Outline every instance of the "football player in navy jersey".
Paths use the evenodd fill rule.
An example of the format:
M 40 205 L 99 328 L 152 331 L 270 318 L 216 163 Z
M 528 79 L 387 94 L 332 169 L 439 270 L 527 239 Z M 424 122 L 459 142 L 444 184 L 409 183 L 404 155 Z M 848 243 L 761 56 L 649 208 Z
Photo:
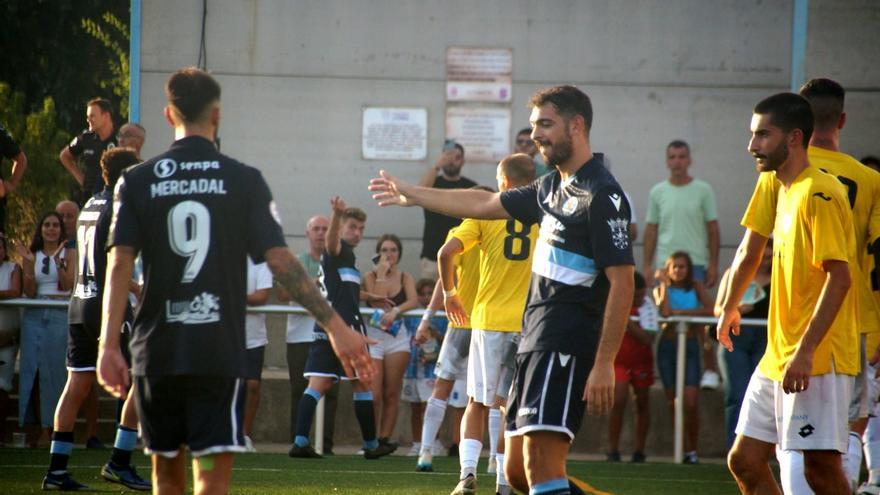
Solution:
M 494 219 L 516 219 L 526 224 L 541 224 L 533 258 L 530 294 L 524 316 L 522 338 L 518 351 L 515 376 L 507 406 L 505 473 L 515 489 L 532 494 L 561 494 L 580 493 L 579 481 L 566 479 L 565 461 L 571 442 L 580 426 L 585 401 L 590 412 L 598 414 L 609 411 L 613 403 L 614 377 L 613 363 L 625 329 L 633 293 L 634 262 L 628 232 L 630 207 L 620 186 L 604 165 L 604 155 L 592 151 L 588 135 L 592 124 L 592 107 L 588 96 L 573 86 L 560 86 L 539 91 L 530 99 L 532 136 L 546 162 L 556 169 L 529 185 L 499 193 L 470 190 L 437 190 L 410 185 L 382 171 L 380 177 L 372 180 L 370 186 L 379 205 L 418 206 L 455 217 Z
M 146 280 L 135 318 L 131 344 L 133 378 L 145 449 L 152 456 L 154 489 L 159 493 L 183 493 L 186 487 L 186 446 L 192 455 L 194 493 L 228 493 L 234 453 L 246 451 L 242 427 L 245 363 L 246 254 L 256 263 L 266 261 L 278 283 L 322 324 L 346 374 L 369 381 L 373 370 L 364 335 L 354 331 L 334 312 L 285 243 L 272 195 L 261 172 L 219 152 L 214 143 L 220 119 L 220 86 L 208 73 L 192 67 L 175 72 L 166 83 L 166 119 L 174 129 L 176 140 L 168 151 L 124 172 L 115 189 L 109 248 L 98 370 L 102 385 L 116 397 L 123 395 L 129 382 L 128 369 L 119 350 L 119 338 L 135 256 L 141 252 Z
M 132 148 L 116 148 L 104 152 L 100 162 L 105 188 L 86 202 L 73 231 L 79 245 L 76 277 L 76 281 L 69 305 L 68 317 L 69 325 L 67 359 L 68 377 L 66 385 L 56 407 L 50 453 L 50 463 L 42 488 L 69 491 L 88 488 L 73 479 L 67 468 L 73 445 L 73 431 L 77 412 L 88 396 L 94 382 L 101 320 L 101 294 L 103 290 L 106 265 L 105 247 L 110 223 L 112 200 L 112 189 L 124 169 L 141 161 Z M 134 490 L 150 490 L 150 482 L 141 478 L 130 461 L 137 439 L 138 420 L 132 396 L 126 394 L 111 460 L 102 467 L 102 476 L 109 481 L 119 483 Z M 130 313 L 125 322 L 130 325 Z

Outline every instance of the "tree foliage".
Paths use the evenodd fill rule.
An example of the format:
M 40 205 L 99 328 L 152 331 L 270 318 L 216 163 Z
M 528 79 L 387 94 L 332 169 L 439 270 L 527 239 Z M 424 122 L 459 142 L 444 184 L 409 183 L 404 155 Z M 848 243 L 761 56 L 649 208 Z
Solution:
M 26 106 L 26 98 L 23 92 L 12 91 L 8 83 L 0 82 L 0 117 L 25 152 L 28 160 L 28 167 L 24 179 L 14 193 L 8 197 L 7 212 L 7 235 L 11 238 L 29 243 L 34 231 L 34 227 L 39 217 L 47 211 L 53 210 L 57 202 L 65 198 L 68 191 L 69 177 L 59 163 L 58 154 L 68 140 L 67 133 L 58 127 L 58 117 L 53 99 L 49 97 L 44 99 L 42 107 L 34 111 L 27 111 Z M 3 168 L 10 167 L 7 161 Z M 5 171 L 4 176 L 8 177 L 9 173 Z

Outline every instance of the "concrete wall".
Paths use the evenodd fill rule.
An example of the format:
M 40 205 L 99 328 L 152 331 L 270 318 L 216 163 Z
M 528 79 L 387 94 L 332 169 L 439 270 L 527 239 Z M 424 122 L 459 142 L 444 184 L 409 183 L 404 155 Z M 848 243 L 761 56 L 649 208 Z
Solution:
M 590 94 L 595 105 L 594 149 L 612 156 L 615 173 L 633 198 L 641 220 L 650 186 L 666 177 L 663 155 L 665 144 L 676 137 L 689 141 L 693 148 L 693 174 L 714 184 L 718 198 L 725 264 L 741 234 L 738 221 L 754 181 L 753 162 L 745 151 L 751 107 L 762 97 L 789 87 L 792 2 L 783 0 L 725 1 L 568 1 L 538 2 L 503 0 L 431 2 L 419 0 L 370 1 L 211 0 L 208 4 L 206 31 L 207 65 L 223 86 L 222 150 L 262 169 L 274 190 L 293 248 L 301 248 L 304 222 L 313 212 L 329 211 L 328 198 L 336 193 L 369 211 L 368 239 L 358 253 L 366 261 L 374 238 L 387 230 L 405 237 L 404 268 L 416 272 L 423 216 L 419 210 L 379 211 L 366 192 L 367 180 L 383 167 L 414 181 L 438 156 L 444 134 L 445 48 L 451 45 L 513 48 L 513 129 L 528 126 L 527 97 L 538 88 L 563 83 L 576 83 Z M 874 48 L 880 4 L 867 0 L 812 0 L 809 13 L 806 77 L 831 76 L 849 88 L 849 125 L 842 144 L 854 156 L 878 152 L 880 51 Z M 171 142 L 171 134 L 162 117 L 163 83 L 173 69 L 196 64 L 199 54 L 201 3 L 153 0 L 143 3 L 141 114 L 149 133 L 145 155 L 161 152 Z M 360 146 L 361 108 L 375 105 L 422 106 L 429 111 L 429 158 L 421 162 L 379 162 L 362 160 Z M 494 164 L 467 163 L 464 173 L 482 183 L 493 184 Z

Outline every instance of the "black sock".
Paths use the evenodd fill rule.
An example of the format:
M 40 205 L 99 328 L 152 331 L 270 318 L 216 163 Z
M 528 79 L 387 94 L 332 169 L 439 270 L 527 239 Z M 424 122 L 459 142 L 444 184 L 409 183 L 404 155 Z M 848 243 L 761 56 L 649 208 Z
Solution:
M 569 486 L 569 493 L 572 495 L 586 495 L 586 493 L 579 488 L 571 479 L 568 480 Z
M 73 447 L 74 436 L 72 431 L 66 432 L 54 432 L 52 435 L 52 441 L 50 449 L 50 457 L 49 472 L 62 472 L 66 471 L 70 454 Z
M 376 434 L 375 415 L 373 405 L 372 394 L 368 393 L 355 393 L 354 400 L 354 407 L 355 415 L 359 423 L 365 448 L 373 449 L 376 445 Z
M 296 430 L 294 434 L 294 443 L 300 446 L 308 445 L 308 439 L 317 404 L 321 394 L 307 387 L 300 400 L 297 409 L 297 415 Z M 304 440 L 306 445 L 301 445 Z

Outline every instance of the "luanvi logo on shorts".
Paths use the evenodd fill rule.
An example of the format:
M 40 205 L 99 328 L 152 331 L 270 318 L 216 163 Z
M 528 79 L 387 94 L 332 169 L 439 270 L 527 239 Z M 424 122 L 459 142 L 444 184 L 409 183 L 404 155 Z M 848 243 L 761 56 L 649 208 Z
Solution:
M 815 428 L 810 424 L 808 424 L 802 427 L 801 427 L 798 433 L 802 438 L 805 438 L 811 435 L 812 435 L 815 430 Z
M 220 321 L 219 304 L 219 297 L 204 291 L 202 294 L 198 295 L 190 302 L 176 302 L 166 301 L 166 319 L 168 323 L 196 324 L 211 323 Z
M 558 354 L 559 360 L 562 367 L 566 367 L 570 361 L 571 355 L 567 354 L 560 354 L 562 353 Z
M 524 408 L 519 408 L 517 411 L 517 416 L 527 416 L 536 415 L 538 412 L 537 408 L 533 407 L 522 407 Z

